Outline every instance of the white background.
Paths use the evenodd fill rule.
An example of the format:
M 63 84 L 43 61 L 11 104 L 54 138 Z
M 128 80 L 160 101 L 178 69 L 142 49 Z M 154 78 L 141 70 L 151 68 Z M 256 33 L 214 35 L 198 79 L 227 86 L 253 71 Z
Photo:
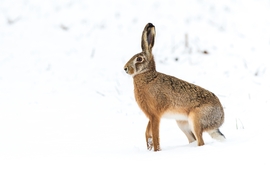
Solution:
M 269 179 L 270 155 L 269 141 L 270 79 L 270 2 L 266 0 L 229 0 L 151 1 L 134 0 L 129 1 L 55 0 L 40 1 L 28 0 L 0 0 L 0 176 L 0 180 L 17 179 L 172 179 Z M 205 133 L 204 137 L 206 145 L 198 148 L 196 143 L 190 144 L 173 120 L 163 120 L 161 124 L 161 152 L 147 152 L 144 136 L 147 119 L 138 107 L 134 99 L 132 78 L 124 72 L 123 66 L 134 54 L 140 52 L 141 32 L 147 22 L 152 22 L 156 27 L 156 39 L 153 51 L 158 71 L 169 74 L 201 86 L 213 92 L 220 98 L 225 110 L 225 122 L 221 129 L 227 139 L 224 143 L 213 140 Z M 184 45 L 188 36 L 188 48 Z

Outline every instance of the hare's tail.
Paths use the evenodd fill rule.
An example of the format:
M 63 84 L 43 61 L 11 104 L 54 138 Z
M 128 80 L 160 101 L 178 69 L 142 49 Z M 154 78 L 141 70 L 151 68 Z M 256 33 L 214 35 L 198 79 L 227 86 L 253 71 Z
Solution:
M 209 135 L 214 139 L 218 140 L 219 141 L 224 141 L 226 139 L 224 135 L 221 133 L 219 129 L 214 129 L 216 130 L 212 130 L 208 131 Z

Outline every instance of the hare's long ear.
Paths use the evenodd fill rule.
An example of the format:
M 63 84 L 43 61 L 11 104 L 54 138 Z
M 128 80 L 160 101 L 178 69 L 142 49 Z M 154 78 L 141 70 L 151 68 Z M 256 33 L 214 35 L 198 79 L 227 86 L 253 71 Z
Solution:
M 142 39 L 141 43 L 142 51 L 147 53 L 147 54 L 151 55 L 153 46 L 154 46 L 155 36 L 155 27 L 152 23 L 148 23 L 145 27 L 142 34 Z

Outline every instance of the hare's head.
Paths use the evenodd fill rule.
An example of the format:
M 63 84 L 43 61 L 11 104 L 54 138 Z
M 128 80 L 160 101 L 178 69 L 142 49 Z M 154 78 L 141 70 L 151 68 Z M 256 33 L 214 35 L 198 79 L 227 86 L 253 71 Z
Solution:
M 126 72 L 126 73 L 131 75 L 134 77 L 135 75 L 143 73 L 149 71 L 155 71 L 155 65 L 154 58 L 152 54 L 152 49 L 154 45 L 155 37 L 155 28 L 153 24 L 152 23 L 148 23 L 145 27 L 142 34 L 141 44 L 142 52 L 135 55 L 128 61 L 124 67 L 124 69 Z

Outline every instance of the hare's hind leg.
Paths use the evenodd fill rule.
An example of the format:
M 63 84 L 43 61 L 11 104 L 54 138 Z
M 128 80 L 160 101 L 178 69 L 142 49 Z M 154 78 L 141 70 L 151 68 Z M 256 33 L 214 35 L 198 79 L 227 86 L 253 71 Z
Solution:
M 178 126 L 184 133 L 187 137 L 189 142 L 190 143 L 194 142 L 196 140 L 195 137 L 190 128 L 188 121 L 186 121 L 176 120 Z
M 197 141 L 198 146 L 200 146 L 204 145 L 204 141 L 202 137 L 203 131 L 203 130 L 200 123 L 200 118 L 199 113 L 195 111 L 190 113 L 188 121 L 192 131 Z

